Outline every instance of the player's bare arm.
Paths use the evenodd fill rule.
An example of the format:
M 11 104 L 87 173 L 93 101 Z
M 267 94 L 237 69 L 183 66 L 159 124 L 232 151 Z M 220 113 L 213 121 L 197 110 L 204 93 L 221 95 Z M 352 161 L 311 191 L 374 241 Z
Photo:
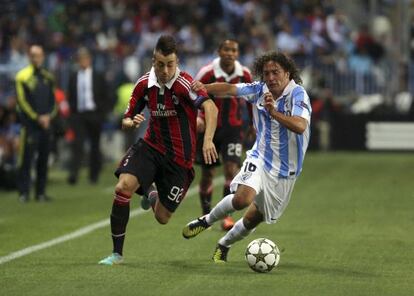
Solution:
M 237 89 L 235 85 L 233 84 L 223 82 L 219 82 L 208 84 L 203 84 L 202 82 L 198 81 L 194 81 L 191 86 L 193 90 L 195 92 L 199 90 L 205 90 L 210 94 L 217 96 L 236 96 L 237 94 Z
M 217 124 L 217 118 L 218 110 L 215 104 L 212 100 L 206 100 L 202 105 L 205 115 L 205 130 L 203 144 L 203 152 L 204 160 L 206 164 L 211 164 L 215 162 L 218 158 L 218 154 L 216 150 L 215 146 L 213 142 L 213 139 Z
M 271 93 L 270 92 L 265 94 L 264 95 L 264 106 L 271 116 L 273 118 L 290 130 L 298 134 L 302 134 L 305 131 L 308 124 L 307 120 L 299 116 L 288 116 L 282 113 L 277 111 L 274 106 L 274 99 Z
M 122 129 L 125 129 L 138 128 L 140 125 L 145 119 L 146 118 L 142 115 L 144 114 L 138 114 L 131 118 L 127 117 L 122 120 Z

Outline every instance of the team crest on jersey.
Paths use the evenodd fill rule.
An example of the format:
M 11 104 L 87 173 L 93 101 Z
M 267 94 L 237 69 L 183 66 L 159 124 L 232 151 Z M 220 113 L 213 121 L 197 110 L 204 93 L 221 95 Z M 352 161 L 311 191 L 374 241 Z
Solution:
M 252 176 L 252 172 L 246 172 L 242 174 L 241 178 L 243 182 L 245 182 Z
M 173 103 L 176 105 L 180 104 L 179 103 L 179 99 L 174 93 L 172 96 Z

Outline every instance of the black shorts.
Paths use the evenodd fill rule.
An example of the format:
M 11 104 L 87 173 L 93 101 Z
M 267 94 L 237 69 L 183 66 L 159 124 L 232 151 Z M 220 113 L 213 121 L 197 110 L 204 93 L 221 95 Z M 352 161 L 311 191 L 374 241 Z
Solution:
M 221 157 L 221 161 L 225 162 L 230 161 L 238 164 L 238 166 L 241 166 L 242 148 L 243 148 L 242 144 L 241 127 L 230 127 L 221 127 L 216 130 L 213 140 L 213 142 L 220 157 Z M 204 132 L 203 134 L 199 133 L 197 137 L 197 148 L 196 159 L 195 163 L 201 165 L 206 168 L 211 167 L 219 166 L 221 164 L 220 160 L 210 165 L 205 164 L 203 155 L 202 151 Z
M 136 192 L 142 196 L 148 189 L 153 182 L 156 184 L 159 196 L 159 200 L 170 212 L 174 212 L 183 199 L 190 185 L 194 178 L 194 170 L 182 167 L 178 165 L 170 159 L 166 157 L 156 150 L 140 139 L 137 143 L 131 146 L 121 161 L 115 173 L 118 178 L 121 173 L 131 174 L 137 177 L 140 187 Z

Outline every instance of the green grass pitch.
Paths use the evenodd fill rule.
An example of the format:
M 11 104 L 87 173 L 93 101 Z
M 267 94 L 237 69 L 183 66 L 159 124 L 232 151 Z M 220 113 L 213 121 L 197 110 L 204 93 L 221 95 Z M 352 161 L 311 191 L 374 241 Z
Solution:
M 186 198 L 168 225 L 158 225 L 150 212 L 130 218 L 125 246 L 125 265 L 110 267 L 97 265 L 98 261 L 111 252 L 111 243 L 109 227 L 100 228 L 85 235 L 4 263 L 0 265 L 0 295 L 251 295 L 408 295 L 414 295 L 414 155 L 407 153 L 314 153 L 307 154 L 302 175 L 297 182 L 290 204 L 279 222 L 274 225 L 261 225 L 251 236 L 235 245 L 229 253 L 229 263 L 215 266 L 210 259 L 216 242 L 223 235 L 218 226 L 191 240 L 182 239 L 181 229 L 187 222 L 200 214 L 197 190 Z M 19 250 L 57 238 L 109 217 L 115 180 L 112 174 L 114 165 L 107 165 L 99 186 L 93 186 L 84 181 L 74 187 L 66 185 L 64 171 L 53 170 L 50 175 L 49 194 L 55 198 L 51 204 L 19 203 L 15 192 L 0 191 L 0 259 Z M 284 249 L 279 266 L 267 275 L 252 272 L 244 260 L 244 249 L 250 241 L 259 237 L 266 237 L 276 242 L 280 249 Z M 221 196 L 221 186 L 216 188 L 214 202 Z M 139 208 L 139 198 L 134 198 L 132 209 Z

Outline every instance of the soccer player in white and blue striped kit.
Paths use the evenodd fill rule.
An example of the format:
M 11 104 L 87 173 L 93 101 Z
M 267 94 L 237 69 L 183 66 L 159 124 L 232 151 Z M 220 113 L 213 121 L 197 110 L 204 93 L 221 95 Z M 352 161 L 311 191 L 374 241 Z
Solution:
M 226 196 L 206 215 L 190 222 L 183 228 L 183 236 L 188 239 L 194 237 L 227 215 L 237 210 L 248 208 L 243 217 L 237 221 L 233 228 L 218 241 L 213 257 L 214 262 L 227 262 L 227 253 L 232 244 L 242 239 L 251 233 L 261 222 L 274 223 L 279 219 L 288 204 L 295 182 L 301 171 L 310 136 L 310 119 L 312 111 L 308 94 L 302 86 L 299 72 L 291 58 L 282 52 L 272 51 L 257 58 L 254 65 L 254 71 L 256 75 L 260 76 L 261 80 L 256 82 L 235 84 L 221 83 L 203 84 L 199 82 L 193 82 L 193 89 L 205 88 L 211 94 L 221 96 L 225 95 L 242 97 L 252 104 L 254 125 L 256 130 L 256 141 L 252 149 L 247 152 L 247 156 L 240 171 L 233 180 L 230 188 L 233 193 Z

